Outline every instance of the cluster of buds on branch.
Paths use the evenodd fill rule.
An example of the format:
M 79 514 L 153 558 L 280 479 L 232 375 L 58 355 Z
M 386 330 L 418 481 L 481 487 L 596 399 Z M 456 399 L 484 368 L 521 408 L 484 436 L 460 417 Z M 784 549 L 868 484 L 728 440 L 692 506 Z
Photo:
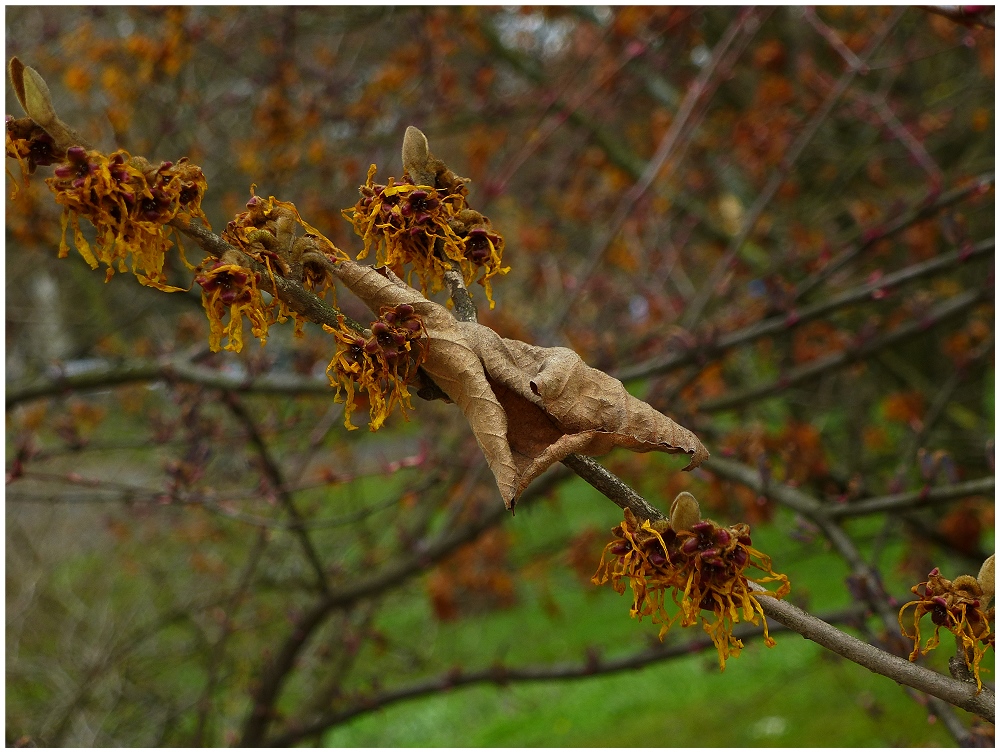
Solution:
M 373 246 L 377 249 L 377 264 L 399 269 L 410 263 L 419 280 L 424 293 L 441 289 L 444 272 L 458 266 L 467 286 L 483 271 L 477 282 L 484 287 L 489 304 L 493 308 L 491 278 L 508 273 L 509 267 L 502 267 L 503 238 L 494 231 L 488 218 L 467 206 L 467 179 L 456 176 L 428 152 L 425 136 L 412 126 L 407 130 L 403 150 L 405 172 L 401 184 L 390 177 L 385 185 L 374 183 L 376 166 L 371 164 L 366 182 L 360 189 L 361 197 L 355 206 L 343 212 L 365 244 L 358 258 L 365 258 Z
M 899 620 L 903 635 L 914 641 L 914 648 L 909 658 L 912 662 L 921 654 L 925 655 L 938 646 L 940 641 L 939 633 L 942 627 L 953 634 L 966 667 L 973 673 L 977 686 L 981 689 L 980 665 L 987 648 L 995 648 L 995 636 L 990 625 L 995 619 L 995 606 L 990 606 L 994 593 L 995 583 L 994 564 L 996 555 L 992 555 L 984 563 L 978 576 L 960 575 L 952 581 L 943 577 L 937 567 L 928 574 L 928 580 L 916 585 L 910 590 L 919 598 L 903 605 L 899 613 Z M 921 648 L 920 620 L 929 613 L 935 630 Z M 906 612 L 912 608 L 912 613 L 907 619 Z
M 628 583 L 634 595 L 631 616 L 640 619 L 650 615 L 654 624 L 663 624 L 659 636 L 661 640 L 679 617 L 682 628 L 700 622 L 717 648 L 721 669 L 729 657 L 737 657 L 744 644 L 732 635 L 733 627 L 742 619 L 756 624 L 762 618 L 766 646 L 773 646 L 761 606 L 749 583 L 780 582 L 779 590 L 767 593 L 767 597 L 782 598 L 790 592 L 787 576 L 773 572 L 769 558 L 752 547 L 747 524 L 722 526 L 710 520 L 702 520 L 698 503 L 690 493 L 682 492 L 673 502 L 668 520 L 640 521 L 626 508 L 624 521 L 612 530 L 616 538 L 606 547 L 593 582 L 599 585 L 609 582 L 622 595 Z M 668 591 L 680 611 L 672 616 L 666 611 L 665 596 Z M 744 573 L 749 566 L 766 574 L 760 577 L 750 577 Z
M 336 399 L 340 399 L 342 388 L 345 393 L 345 426 L 349 429 L 356 429 L 349 419 L 355 407 L 355 385 L 367 394 L 370 405 L 370 429 L 374 431 L 381 427 L 393 407 L 398 403 L 404 416 L 407 408 L 412 409 L 407 385 L 416 378 L 418 369 L 426 354 L 425 330 L 422 320 L 415 314 L 413 306 L 403 303 L 391 308 L 383 308 L 380 317 L 372 324 L 369 336 L 360 336 L 342 322 L 339 329 L 323 327 L 337 338 L 337 352 L 326 370 L 332 385 L 337 387 Z
M 321 233 L 302 219 L 294 204 L 270 197 L 266 200 L 255 195 L 253 185 L 250 199 L 247 203 L 247 210 L 228 223 L 222 238 L 268 268 L 269 272 L 302 282 L 306 289 L 321 295 L 333 287 L 332 264 L 338 259 L 348 259 L 346 255 Z M 304 234 L 300 236 L 296 232 L 300 227 Z

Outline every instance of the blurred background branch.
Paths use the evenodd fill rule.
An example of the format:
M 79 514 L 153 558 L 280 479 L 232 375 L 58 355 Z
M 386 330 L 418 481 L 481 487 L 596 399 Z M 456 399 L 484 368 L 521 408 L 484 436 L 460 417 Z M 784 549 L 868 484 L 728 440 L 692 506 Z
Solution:
M 399 139 L 408 125 L 419 126 L 505 239 L 510 275 L 494 280 L 495 310 L 479 305 L 479 320 L 506 337 L 568 346 L 699 435 L 714 455 L 702 470 L 681 474 L 679 459 L 651 454 L 566 459 L 597 491 L 563 467 L 534 482 L 512 520 L 504 511 L 477 446 L 454 406 L 417 400 L 409 424 L 393 418 L 381 432 L 345 432 L 325 374 L 334 343 L 317 325 L 274 327 L 267 347 L 210 355 L 198 294 L 149 291 L 122 273 L 106 283 L 75 255 L 59 260 L 60 214 L 39 171 L 7 206 L 7 632 L 7 743 L 62 745 L 645 745 L 664 738 L 679 746 L 992 744 L 992 724 L 896 685 L 785 631 L 771 650 L 752 640 L 721 675 L 702 635 L 674 627 L 662 646 L 648 621 L 628 620 L 628 599 L 589 582 L 620 515 L 601 495 L 652 518 L 685 489 L 720 523 L 748 522 L 755 542 L 793 582 L 785 607 L 844 621 L 863 647 L 907 654 L 894 619 L 902 598 L 936 566 L 948 578 L 975 573 L 994 545 L 994 44 L 991 12 L 935 8 L 311 8 L 18 8 L 6 13 L 8 51 L 46 75 L 59 116 L 104 148 L 201 165 L 210 185 L 203 205 L 216 234 L 245 206 L 251 190 L 295 203 L 304 218 L 344 250 L 361 247 L 343 216 L 373 162 L 380 180 L 400 175 Z M 947 647 L 905 670 L 969 694 L 949 673 Z M 370 322 L 365 306 L 343 291 L 305 304 Z M 169 282 L 189 289 L 192 275 L 171 251 Z M 992 650 L 983 661 L 984 700 L 992 696 Z M 16 94 L 8 88 L 7 113 L 20 114 Z

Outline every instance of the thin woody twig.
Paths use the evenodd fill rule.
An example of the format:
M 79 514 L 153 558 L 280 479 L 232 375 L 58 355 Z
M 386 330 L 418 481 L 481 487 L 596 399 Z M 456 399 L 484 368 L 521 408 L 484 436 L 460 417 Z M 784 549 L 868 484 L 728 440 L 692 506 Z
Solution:
M 528 667 L 509 667 L 498 665 L 482 670 L 468 672 L 456 669 L 439 676 L 358 699 L 352 706 L 321 716 L 313 722 L 299 725 L 290 722 L 287 731 L 267 740 L 267 746 L 284 747 L 358 717 L 403 701 L 461 687 L 482 684 L 504 685 L 514 683 L 584 679 L 630 671 L 672 659 L 681 658 L 714 648 L 712 640 L 705 635 L 688 640 L 656 645 L 621 657 L 606 660 L 593 653 L 583 663 Z M 831 623 L 851 623 L 863 618 L 863 611 L 855 606 L 823 616 L 824 621 Z M 741 640 L 750 640 L 763 635 L 755 625 L 743 624 L 733 629 L 733 636 Z M 786 631 L 784 626 L 779 625 L 770 631 L 773 635 Z
M 668 131 L 661 140 L 656 152 L 646 165 L 643 171 L 631 188 L 620 200 L 606 230 L 594 245 L 584 266 L 577 274 L 581 281 L 574 292 L 566 296 L 548 328 L 550 333 L 559 329 L 574 306 L 586 283 L 595 273 L 612 243 L 619 233 L 638 202 L 647 192 L 674 151 L 695 107 L 704 95 L 723 58 L 740 34 L 754 32 L 759 28 L 760 22 L 753 13 L 743 12 L 733 21 L 715 47 L 708 62 L 691 85 Z
M 846 265 L 863 254 L 867 250 L 880 241 L 892 236 L 919 221 L 927 218 L 969 197 L 987 192 L 994 184 L 996 176 L 992 173 L 984 173 L 965 185 L 956 188 L 930 201 L 924 201 L 903 212 L 884 226 L 867 229 L 861 233 L 859 238 L 842 249 L 838 255 L 813 275 L 802 282 L 795 291 L 794 299 L 798 301 L 807 296 Z
M 928 487 L 915 491 L 871 498 L 857 502 L 836 506 L 828 506 L 824 512 L 830 519 L 840 519 L 889 512 L 902 512 L 937 505 L 956 499 L 972 496 L 992 496 L 995 489 L 995 478 L 992 476 L 939 487 Z
M 835 629 L 787 602 L 772 598 L 761 598 L 760 602 L 765 614 L 811 640 L 872 671 L 993 721 L 995 700 L 993 691 L 985 687 L 977 694 L 976 683 L 965 683 L 912 663 Z M 824 531 L 856 567 L 863 565 L 853 543 L 842 530 L 825 516 L 825 506 L 798 489 L 763 479 L 757 470 L 738 462 L 711 456 L 703 464 L 706 470 L 765 495 L 823 525 Z M 763 587 L 754 587 L 763 594 Z
M 771 396 L 824 373 L 835 370 L 864 358 L 892 344 L 923 333 L 929 328 L 962 313 L 986 299 L 987 291 L 979 290 L 969 290 L 944 301 L 928 310 L 919 320 L 908 321 L 890 332 L 874 338 L 853 348 L 820 358 L 792 369 L 773 381 L 700 403 L 698 409 L 704 412 L 714 412 L 732 409 L 747 403 Z
M 237 396 L 232 393 L 225 393 L 223 399 L 230 411 L 243 425 L 260 458 L 264 473 L 290 518 L 292 522 L 291 530 L 299 541 L 305 556 L 315 574 L 318 588 L 323 593 L 329 593 L 329 585 L 326 570 L 306 529 L 305 522 L 295 503 L 291 493 L 287 490 L 283 475 L 273 458 L 255 423 Z
M 617 505 L 623 510 L 629 509 L 641 520 L 660 520 L 666 517 L 663 513 L 649 503 L 622 481 L 592 458 L 572 453 L 564 459 L 562 463 Z
M 459 321 L 478 322 L 476 307 L 462 277 L 461 272 L 455 269 L 449 269 L 444 272 L 444 280 L 448 286 L 456 317 Z
M 956 250 L 887 274 L 876 280 L 846 291 L 827 300 L 792 310 L 784 315 L 774 316 L 720 336 L 715 341 L 619 370 L 614 375 L 621 380 L 638 379 L 674 370 L 683 366 L 719 357 L 731 349 L 783 331 L 787 331 L 851 305 L 869 302 L 874 294 L 890 291 L 902 285 L 955 267 L 976 258 L 992 255 L 995 249 L 995 239 L 991 238 L 980 242 L 971 248 Z
M 268 394 L 328 394 L 330 390 L 329 379 L 315 379 L 292 374 L 267 374 L 238 376 L 197 365 L 186 359 L 163 358 L 159 359 L 132 359 L 70 375 L 42 377 L 9 385 L 4 396 L 7 410 L 23 403 L 70 393 L 100 390 L 133 383 L 162 381 L 195 384 L 211 388 L 236 392 Z
M 700 319 L 705 309 L 715 292 L 715 288 L 751 234 L 762 214 L 786 179 L 792 167 L 818 132 L 820 127 L 860 72 L 852 67 L 843 74 L 827 97 L 825 102 L 809 121 L 792 144 L 744 217 L 739 232 L 733 239 L 721 259 L 717 262 L 696 296 L 687 307 L 681 321 L 683 326 L 689 328 Z M 860 58 L 863 64 L 877 51 L 905 12 L 906 8 L 900 8 L 887 20 L 862 52 Z

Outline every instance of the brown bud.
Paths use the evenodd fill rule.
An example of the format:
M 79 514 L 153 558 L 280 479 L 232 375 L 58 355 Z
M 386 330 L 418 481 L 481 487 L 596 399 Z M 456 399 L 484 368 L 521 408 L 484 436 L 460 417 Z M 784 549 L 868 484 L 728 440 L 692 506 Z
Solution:
M 435 173 L 428 165 L 432 158 L 429 149 L 427 138 L 420 130 L 412 126 L 408 126 L 404 135 L 402 150 L 402 160 L 404 168 L 416 184 L 433 186 L 435 182 Z
M 988 606 L 994 595 L 995 591 L 995 553 L 985 560 L 979 572 L 977 579 L 983 595 L 983 607 Z
M 688 492 L 684 491 L 678 494 L 672 503 L 669 512 L 669 518 L 671 526 L 674 530 L 689 530 L 701 520 L 700 507 L 695 497 Z
M 75 144 L 87 145 L 83 139 L 59 119 L 52 104 L 51 97 L 47 84 L 39 73 L 32 68 L 24 65 L 18 58 L 14 57 L 9 62 L 8 71 L 11 82 L 18 100 L 27 115 L 53 138 L 59 150 L 63 150 Z
M 981 595 L 981 588 L 977 579 L 969 575 L 959 575 L 952 583 L 952 588 L 956 591 L 960 591 L 973 597 L 977 597 Z

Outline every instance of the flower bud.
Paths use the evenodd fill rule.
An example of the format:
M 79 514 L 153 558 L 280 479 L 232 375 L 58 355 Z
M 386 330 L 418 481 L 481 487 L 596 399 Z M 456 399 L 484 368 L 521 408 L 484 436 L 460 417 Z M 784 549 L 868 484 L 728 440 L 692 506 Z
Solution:
M 699 542 L 697 537 L 691 537 L 684 541 L 680 548 L 683 553 L 688 554 L 692 554 L 698 550 L 699 546 Z
M 700 507 L 695 497 L 685 490 L 677 495 L 671 505 L 668 516 L 671 526 L 674 530 L 691 530 L 701 519 Z
M 632 548 L 631 544 L 627 541 L 619 541 L 611 546 L 610 551 L 613 554 L 621 556 L 628 553 Z
M 983 595 L 983 603 L 986 607 L 993 598 L 995 591 L 995 555 L 992 555 L 985 560 L 978 574 L 977 579 Z

